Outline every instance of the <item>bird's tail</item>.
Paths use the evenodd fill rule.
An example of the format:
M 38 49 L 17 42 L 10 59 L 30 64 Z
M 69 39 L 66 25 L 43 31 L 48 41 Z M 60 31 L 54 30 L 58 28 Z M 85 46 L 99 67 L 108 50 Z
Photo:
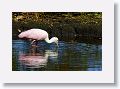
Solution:
M 18 31 L 20 34 L 22 32 L 19 28 Z

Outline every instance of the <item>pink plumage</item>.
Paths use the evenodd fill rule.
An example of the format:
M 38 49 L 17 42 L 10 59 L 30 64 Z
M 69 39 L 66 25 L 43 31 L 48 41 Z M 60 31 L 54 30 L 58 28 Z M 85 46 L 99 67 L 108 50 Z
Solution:
M 46 31 L 39 29 L 31 29 L 26 31 L 25 31 L 19 34 L 18 37 L 21 38 L 26 38 L 38 40 L 43 40 L 47 38 L 48 37 L 48 33 Z
M 53 42 L 57 44 L 58 47 L 58 38 L 57 37 L 53 37 L 50 39 L 49 40 L 48 33 L 46 31 L 39 29 L 32 29 L 25 31 L 19 34 L 18 37 L 21 38 L 26 38 L 34 40 L 30 43 L 33 44 L 34 41 L 39 40 L 44 40 L 48 43 L 53 43 Z

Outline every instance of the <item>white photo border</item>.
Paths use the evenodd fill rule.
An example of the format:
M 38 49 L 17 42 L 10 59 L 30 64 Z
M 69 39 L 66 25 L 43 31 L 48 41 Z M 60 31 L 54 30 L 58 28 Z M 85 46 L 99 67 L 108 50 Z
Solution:
M 26 0 L 14 0 L 8 1 L 10 0 L 3 0 L 5 1 L 1 1 L 0 6 L 1 6 L 0 11 L 1 11 L 0 18 L 1 22 L 0 20 L 1 27 L 0 25 L 0 38 L 1 42 L 0 47 L 1 51 L 0 66 L 1 75 L 0 78 L 0 82 L 7 83 L 114 83 L 114 5 L 113 0 L 105 1 L 107 0 L 92 0 L 94 1 L 88 0 L 76 0 L 78 1 L 72 0 L 36 0 L 32 1 Z M 12 12 L 102 12 L 102 71 L 12 71 Z

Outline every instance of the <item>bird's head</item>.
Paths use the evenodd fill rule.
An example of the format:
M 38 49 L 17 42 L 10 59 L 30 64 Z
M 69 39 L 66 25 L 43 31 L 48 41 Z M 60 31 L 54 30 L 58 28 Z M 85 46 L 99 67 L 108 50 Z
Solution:
M 52 37 L 52 42 L 53 40 L 54 44 L 55 42 L 58 47 L 58 38 L 56 37 Z

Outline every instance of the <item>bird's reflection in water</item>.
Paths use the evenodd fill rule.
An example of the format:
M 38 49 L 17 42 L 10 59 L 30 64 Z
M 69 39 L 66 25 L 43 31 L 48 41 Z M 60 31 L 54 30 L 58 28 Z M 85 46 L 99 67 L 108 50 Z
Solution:
M 28 51 L 31 51 L 27 54 L 20 54 L 19 56 L 19 60 L 22 65 L 27 66 L 27 68 L 39 68 L 46 67 L 47 66 L 48 58 L 51 57 L 55 59 L 57 59 L 58 55 L 58 54 L 57 50 L 53 51 L 55 50 L 46 50 L 43 52 L 37 52 L 38 47 L 37 47 L 34 45 L 33 44 L 30 50 Z

